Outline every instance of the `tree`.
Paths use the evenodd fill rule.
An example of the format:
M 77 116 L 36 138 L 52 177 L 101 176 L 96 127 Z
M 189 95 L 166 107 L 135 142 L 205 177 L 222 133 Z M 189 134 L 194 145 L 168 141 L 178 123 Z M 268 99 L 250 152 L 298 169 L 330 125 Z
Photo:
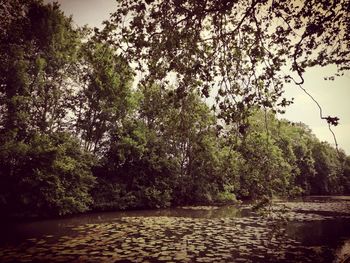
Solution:
M 296 2 L 254 0 L 246 2 L 241 1 L 157 0 L 121 0 L 115 13 L 102 31 L 73 27 L 71 19 L 64 16 L 57 4 L 47 5 L 35 0 L 15 0 L 4 3 L 0 9 L 0 162 L 0 211 L 9 216 L 63 215 L 95 209 L 158 208 L 172 205 L 233 202 L 236 197 L 269 200 L 273 195 L 314 194 L 338 194 L 349 191 L 349 161 L 346 154 L 318 141 L 307 126 L 277 119 L 275 113 L 290 102 L 282 98 L 284 81 L 294 80 L 297 85 L 303 84 L 303 70 L 316 64 L 337 64 L 340 73 L 349 67 L 349 51 L 343 42 L 349 40 L 346 11 L 348 0 L 333 2 L 311 0 L 296 7 Z M 211 109 L 200 96 L 209 97 L 216 93 L 215 101 Z M 134 89 L 134 72 L 140 70 L 144 73 Z M 326 46 L 315 46 L 316 41 L 333 44 L 331 52 Z M 289 66 L 294 78 L 281 72 Z M 337 124 L 337 118 L 323 117 L 331 124 Z
M 166 207 L 170 205 L 234 201 L 235 182 L 237 171 L 237 154 L 218 140 L 215 119 L 206 104 L 201 101 L 196 91 L 177 101 L 173 89 L 165 90 L 159 85 L 152 85 L 148 87 L 139 86 L 138 92 L 139 102 L 138 114 L 133 118 L 126 117 L 123 121 L 120 129 L 114 131 L 108 143 L 109 147 L 96 174 L 100 185 L 94 190 L 95 206 L 100 209 L 147 207 Z
M 276 144 L 273 138 L 266 134 L 252 131 L 241 144 L 239 150 L 244 160 L 241 165 L 240 172 L 240 186 L 238 190 L 238 194 L 242 198 L 260 199 L 263 196 L 270 198 L 274 195 L 282 196 L 286 196 L 290 187 L 292 172 L 292 166 L 284 159 L 283 152 Z
M 3 62 L 0 69 L 1 73 L 1 110 L 4 115 L 1 126 L 4 131 L 17 133 L 19 139 L 23 139 L 28 133 L 38 131 L 42 133 L 57 131 L 62 131 L 69 123 L 67 116 L 70 110 L 70 98 L 73 91 L 71 83 L 74 78 L 76 68 L 77 54 L 80 38 L 78 31 L 72 28 L 71 20 L 63 15 L 57 4 L 45 6 L 36 1 L 25 1 L 14 12 L 18 14 L 6 28 L 1 36 L 1 56 Z
M 30 216 L 37 215 L 60 215 L 85 211 L 89 208 L 92 200 L 89 192 L 94 182 L 94 178 L 90 172 L 95 159 L 88 153 L 82 150 L 76 139 L 71 137 L 71 133 L 66 132 L 70 124 L 70 119 L 72 112 L 73 85 L 77 68 L 77 55 L 81 40 L 79 31 L 73 28 L 71 19 L 67 18 L 59 8 L 57 4 L 49 5 L 44 5 L 39 1 L 29 1 L 15 1 L 5 4 L 1 12 L 10 13 L 9 21 L 1 24 L 0 55 L 2 62 L 0 66 L 0 179 L 1 183 L 0 202 L 0 209 L 5 212 L 5 216 L 22 215 Z M 5 16 L 1 13 L 0 20 Z
M 97 176 L 98 184 L 93 192 L 93 196 L 95 201 L 94 207 L 97 209 L 117 209 L 170 206 L 171 197 L 171 182 L 173 173 L 172 164 L 167 155 L 164 145 L 164 138 L 159 134 L 160 128 L 158 125 L 163 107 L 159 104 L 166 105 L 166 102 L 161 100 L 161 97 L 156 96 L 156 100 L 151 94 L 154 89 L 149 89 L 148 94 L 144 94 L 139 90 L 130 94 L 136 106 L 129 109 L 126 115 L 118 121 L 117 126 L 110 130 L 106 142 L 106 147 L 99 164 L 94 170 L 94 174 Z M 149 101 L 151 96 L 153 101 Z
M 115 54 L 115 50 L 106 43 L 101 43 L 91 38 L 91 40 L 84 44 L 81 49 L 81 57 L 82 71 L 80 75 L 80 83 L 81 88 L 76 97 L 75 105 L 76 109 L 76 132 L 82 138 L 85 149 L 92 152 L 102 151 L 103 147 L 103 143 L 110 132 L 120 127 L 121 121 L 128 113 L 132 107 L 131 85 L 133 78 L 133 73 L 125 60 Z
M 311 182 L 311 190 L 310 190 L 312 194 L 338 194 L 343 192 L 343 187 L 344 187 L 341 183 L 342 171 L 340 162 L 338 156 L 337 151 L 326 142 L 315 142 L 312 146 L 312 155 L 315 161 L 315 167 L 316 175 Z
M 348 155 L 346 158 L 344 153 L 344 168 L 343 173 L 342 184 L 344 188 L 344 194 L 349 194 L 350 192 L 350 158 Z
M 11 140 L 0 145 L 0 182 L 1 186 L 0 197 L 0 209 L 4 214 L 4 216 L 24 216 L 28 217 L 37 216 L 45 216 L 62 215 L 81 212 L 88 210 L 92 202 L 90 191 L 96 179 L 92 176 L 91 169 L 94 159 L 92 155 L 80 149 L 79 143 L 76 139 L 65 133 L 56 133 L 49 135 L 36 134 L 25 142 Z
M 128 60 L 138 63 L 138 69 L 145 71 L 145 78 L 159 80 L 168 78 L 169 74 L 175 75 L 179 84 L 178 89 L 180 93 L 186 94 L 189 87 L 198 87 L 204 96 L 209 97 L 211 90 L 217 90 L 217 103 L 227 122 L 236 121 L 246 118 L 252 105 L 257 105 L 267 108 L 279 108 L 291 103 L 285 99 L 281 99 L 284 83 L 292 80 L 298 85 L 303 84 L 303 73 L 306 68 L 316 65 L 326 66 L 332 64 L 337 65 L 340 74 L 349 69 L 350 56 L 349 45 L 350 41 L 348 8 L 350 4 L 349 0 L 334 1 L 314 0 L 304 2 L 294 1 L 270 1 L 262 0 L 240 1 L 221 1 L 181 0 L 163 1 L 139 0 L 135 1 L 124 0 L 118 2 L 117 11 L 112 15 L 111 20 L 105 22 L 105 29 L 100 33 L 100 37 L 113 43 L 123 51 Z M 324 117 L 331 124 L 337 124 L 337 118 Z M 288 74 L 282 73 L 286 68 L 291 70 Z

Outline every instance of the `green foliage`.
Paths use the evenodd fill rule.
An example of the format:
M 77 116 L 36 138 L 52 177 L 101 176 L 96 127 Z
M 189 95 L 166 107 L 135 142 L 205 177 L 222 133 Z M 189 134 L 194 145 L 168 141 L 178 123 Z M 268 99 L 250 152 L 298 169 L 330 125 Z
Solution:
M 262 112 L 258 112 L 251 117 L 251 130 L 262 130 L 267 127 L 269 132 L 273 139 L 275 145 L 281 151 L 283 162 L 288 163 L 289 167 L 288 173 L 289 177 L 285 181 L 285 190 L 288 195 L 313 194 L 339 194 L 344 193 L 344 178 L 343 175 L 345 167 L 344 154 L 339 153 L 327 143 L 321 142 L 313 135 L 311 131 L 306 125 L 299 123 L 291 123 L 285 120 L 278 121 L 271 114 L 267 114 L 267 122 L 266 124 L 261 121 L 264 117 Z
M 137 64 L 145 79 L 153 79 L 157 81 L 167 80 L 170 75 L 175 76 L 179 84 L 177 92 L 186 93 L 195 87 L 199 89 L 204 97 L 208 97 L 217 90 L 216 98 L 219 114 L 228 123 L 236 123 L 247 117 L 247 112 L 255 106 L 282 111 L 284 106 L 288 106 L 291 102 L 282 97 L 285 83 L 292 80 L 297 84 L 304 83 L 303 74 L 306 68 L 318 65 L 324 66 L 332 64 L 337 66 L 340 74 L 349 69 L 350 53 L 345 43 L 349 42 L 348 25 L 348 0 L 342 0 L 333 2 L 314 0 L 300 2 L 290 1 L 236 1 L 194 0 L 170 1 L 120 0 L 117 4 L 117 10 L 105 24 L 104 30 L 98 34 L 100 38 L 111 42 L 122 49 L 129 61 Z M 325 117 L 328 123 L 336 125 L 338 120 L 336 117 Z M 296 80 L 291 75 L 298 75 Z M 329 46 L 334 46 L 330 51 Z
M 57 4 L 51 5 L 45 5 L 37 1 L 15 1 L 7 6 L 12 13 L 10 22 L 2 24 L 0 54 L 2 61 L 0 68 L 0 108 L 1 112 L 0 125 L 1 147 L 0 151 L 1 161 L 1 208 L 8 215 L 59 215 L 87 211 L 92 201 L 89 191 L 93 185 L 94 179 L 91 172 L 94 156 L 81 150 L 78 140 L 62 130 L 67 131 L 70 124 L 71 108 L 73 89 L 71 84 L 74 80 L 78 68 L 77 57 L 80 41 L 80 33 L 71 26 L 71 20 L 64 16 Z
M 249 197 L 254 199 L 264 195 L 272 197 L 273 194 L 285 195 L 289 185 L 289 178 L 291 175 L 291 165 L 284 159 L 282 150 L 275 145 L 272 140 L 267 134 L 252 132 L 242 143 L 240 151 L 244 160 L 240 173 L 240 187 L 239 192 L 240 196 L 245 198 Z
M 128 113 L 132 106 L 131 86 L 133 77 L 132 72 L 126 61 L 119 56 L 115 56 L 115 50 L 105 43 L 101 43 L 91 40 L 81 46 L 81 62 L 83 66 L 80 79 L 81 81 L 81 88 L 76 97 L 76 132 L 84 141 L 84 149 L 95 152 L 101 152 L 104 147 L 103 143 L 105 137 L 109 135 L 112 130 L 117 129 L 121 121 Z
M 70 97 L 73 91 L 72 86 L 67 84 L 74 80 L 77 68 L 76 60 L 79 42 L 79 33 L 71 25 L 71 20 L 65 17 L 56 4 L 52 5 L 43 5 L 36 1 L 23 1 L 22 6 L 13 11 L 18 16 L 13 18 L 4 30 L 1 39 L 0 51 L 2 63 L 0 67 L 1 83 L 0 93 L 2 100 L 1 110 L 4 117 L 0 126 L 9 131 L 13 131 L 15 136 L 19 136 L 19 139 L 24 139 L 29 133 L 37 131 L 46 132 L 58 131 L 69 125 L 68 116 L 71 101 Z
M 94 178 L 91 172 L 91 165 L 93 162 L 93 156 L 81 150 L 78 141 L 67 134 L 61 133 L 56 133 L 49 136 L 45 135 L 35 134 L 26 142 L 7 141 L 3 143 L 0 149 L 1 167 L 1 210 L 13 215 L 61 215 L 80 212 L 88 210 L 92 200 L 89 193 L 94 184 Z
M 114 182 L 116 178 L 109 178 L 111 177 L 104 178 L 100 175 L 97 179 L 97 183 L 95 187 L 92 192 L 92 196 L 94 201 L 92 208 L 95 210 L 109 211 L 112 210 L 124 210 L 127 208 L 131 208 L 135 207 L 136 199 L 133 193 L 126 190 L 126 185 L 122 183 Z
M 187 204 L 221 204 L 237 202 L 236 198 L 257 199 L 262 205 L 270 202 L 272 196 L 293 196 L 303 194 L 335 194 L 350 193 L 350 159 L 342 152 L 338 152 L 328 144 L 320 142 L 304 124 L 278 120 L 274 113 L 276 106 L 286 106 L 290 102 L 283 100 L 278 104 L 282 91 L 282 81 L 278 72 L 291 54 L 286 49 L 292 45 L 285 29 L 261 31 L 256 8 L 264 8 L 271 3 L 254 1 L 241 22 L 226 20 L 227 16 L 235 17 L 243 11 L 233 3 L 223 4 L 219 1 L 149 2 L 154 8 L 146 12 L 142 1 L 121 0 L 123 4 L 103 31 L 72 27 L 71 18 L 65 17 L 57 4 L 47 5 L 33 0 L 15 1 L 4 3 L 5 8 L 0 10 L 0 139 L 0 210 L 7 216 L 24 216 L 63 215 L 91 210 L 105 210 L 147 208 L 158 208 Z M 314 63 L 308 53 L 303 65 L 299 63 L 305 42 L 300 42 L 294 57 L 293 70 L 302 78 L 302 69 Z M 210 96 L 210 88 L 215 86 L 219 89 L 213 112 L 200 96 Z M 136 59 L 140 63 L 136 70 L 143 70 L 144 77 L 132 88 L 134 73 L 130 64 Z M 265 52 L 261 37 L 275 40 L 270 44 L 278 49 L 274 55 Z M 308 24 L 298 28 L 305 29 L 304 41 L 311 43 L 315 33 Z M 121 17 L 130 13 L 131 22 L 125 27 L 119 23 Z M 228 34 L 235 24 L 239 33 Z M 330 36 L 331 24 L 322 34 Z M 326 64 L 335 62 L 326 57 L 321 60 Z M 313 18 L 320 16 L 307 6 Z M 114 37 L 125 42 L 114 43 Z M 283 8 L 278 3 L 274 11 Z M 287 20 L 295 22 L 293 14 Z M 343 52 L 338 45 L 336 54 Z M 305 18 L 304 10 L 300 15 Z
M 164 157 L 164 150 L 159 140 L 152 130 L 148 130 L 145 124 L 140 121 L 125 121 L 122 130 L 116 131 L 109 142 L 109 148 L 95 173 L 98 178 L 98 184 L 93 194 L 95 201 L 94 207 L 101 208 L 105 206 L 116 209 L 152 207 L 165 207 L 170 205 L 171 192 L 170 183 L 172 173 L 171 160 Z M 101 184 L 103 190 L 106 187 L 112 190 L 112 192 L 105 191 L 101 192 L 99 185 Z
M 345 154 L 343 154 L 344 162 L 343 164 L 344 166 L 342 181 L 341 181 L 344 188 L 344 193 L 346 194 L 350 194 L 350 158 L 349 156 L 345 156 Z
M 236 196 L 230 191 L 226 191 L 222 192 L 219 192 L 216 197 L 214 201 L 215 203 L 224 204 L 231 204 L 237 202 Z
M 313 178 L 310 192 L 313 194 L 339 194 L 343 192 L 343 187 L 340 182 L 339 178 L 341 174 L 341 167 L 336 150 L 326 143 L 317 142 L 313 145 L 312 154 L 315 161 L 315 166 L 316 176 Z

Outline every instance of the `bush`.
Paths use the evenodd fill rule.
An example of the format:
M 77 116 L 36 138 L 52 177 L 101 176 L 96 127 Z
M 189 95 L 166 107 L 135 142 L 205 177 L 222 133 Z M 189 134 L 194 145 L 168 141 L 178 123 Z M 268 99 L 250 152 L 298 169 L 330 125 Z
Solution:
M 0 156 L 2 165 L 1 170 L 1 180 L 8 188 L 1 188 L 1 210 L 6 212 L 7 216 L 32 216 L 63 215 L 86 211 L 89 207 L 92 201 L 89 191 L 94 184 L 95 179 L 92 175 L 91 170 L 94 160 L 90 154 L 82 151 L 77 140 L 64 133 L 57 133 L 50 135 L 35 134 L 26 143 L 13 141 L 7 142 L 0 150 Z
M 236 203 L 237 201 L 236 197 L 233 193 L 226 191 L 222 192 L 219 192 L 216 197 L 215 200 L 216 203 L 223 204 L 229 204 Z

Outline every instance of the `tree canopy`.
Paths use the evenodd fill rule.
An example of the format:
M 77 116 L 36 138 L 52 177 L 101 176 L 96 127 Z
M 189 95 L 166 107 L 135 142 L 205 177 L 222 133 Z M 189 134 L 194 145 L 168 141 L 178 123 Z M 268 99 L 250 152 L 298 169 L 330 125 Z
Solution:
M 350 68 L 350 35 L 349 0 L 272 1 L 262 0 L 241 1 L 231 0 L 220 1 L 212 0 L 172 0 L 168 1 L 138 0 L 122 0 L 117 2 L 117 10 L 105 24 L 105 29 L 100 33 L 100 37 L 108 41 L 122 50 L 124 56 L 131 62 L 138 62 L 138 69 L 145 71 L 144 81 L 167 81 L 170 73 L 176 76 L 178 93 L 185 95 L 190 87 L 198 87 L 206 98 L 215 95 L 221 115 L 227 122 L 239 120 L 246 117 L 245 110 L 253 105 L 282 111 L 291 102 L 283 98 L 283 84 L 292 80 L 297 85 L 304 84 L 303 73 L 309 67 L 317 65 L 324 66 L 332 64 L 337 65 L 339 75 Z M 338 118 L 321 116 L 331 124 L 337 124 Z

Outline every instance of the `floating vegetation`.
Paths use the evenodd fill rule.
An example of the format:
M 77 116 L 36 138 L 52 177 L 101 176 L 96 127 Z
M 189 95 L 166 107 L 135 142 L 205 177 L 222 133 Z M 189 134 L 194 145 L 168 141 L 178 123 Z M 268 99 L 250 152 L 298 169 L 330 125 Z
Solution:
M 58 237 L 53 235 L 44 235 L 40 238 L 30 238 L 18 246 L 8 245 L 0 248 L 0 262 L 115 262 L 128 260 L 132 262 L 267 262 L 327 262 L 331 259 L 335 249 L 325 246 L 307 246 L 287 235 L 285 224 L 278 224 L 278 218 L 260 217 L 256 216 L 241 218 L 200 218 L 155 216 L 143 217 L 136 216 L 132 217 L 122 217 L 111 222 L 88 224 L 71 227 L 73 234 Z M 288 203 L 290 210 L 287 214 L 290 221 L 310 220 L 324 220 L 332 216 L 310 213 L 299 213 L 295 211 L 311 208 L 308 203 L 304 204 L 300 203 L 296 204 Z M 322 205 L 315 203 L 319 210 L 325 209 L 329 210 L 327 204 Z M 341 205 L 336 208 L 338 215 L 345 206 Z M 278 212 L 278 204 L 273 210 Z M 278 230 L 275 225 L 279 225 Z
M 217 206 L 183 206 L 179 208 L 183 209 L 196 210 L 215 210 L 220 208 Z

